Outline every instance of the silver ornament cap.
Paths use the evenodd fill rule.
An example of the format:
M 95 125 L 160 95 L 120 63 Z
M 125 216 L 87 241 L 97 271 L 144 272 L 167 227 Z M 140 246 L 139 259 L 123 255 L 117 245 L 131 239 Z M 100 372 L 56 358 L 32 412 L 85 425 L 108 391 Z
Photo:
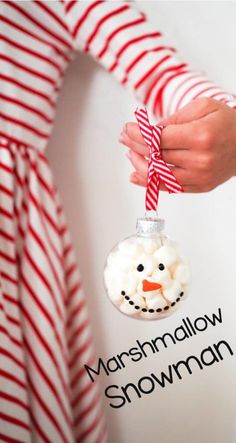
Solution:
M 164 219 L 162 219 L 156 216 L 145 216 L 147 217 L 138 218 L 137 220 L 136 227 L 137 233 L 138 235 L 153 234 L 160 233 L 164 228 L 165 223 Z

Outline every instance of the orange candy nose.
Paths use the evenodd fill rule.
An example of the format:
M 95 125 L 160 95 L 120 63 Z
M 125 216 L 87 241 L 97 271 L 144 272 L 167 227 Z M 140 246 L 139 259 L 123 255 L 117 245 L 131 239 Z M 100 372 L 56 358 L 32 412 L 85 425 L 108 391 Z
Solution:
M 143 290 L 144 292 L 153 291 L 160 289 L 163 286 L 160 284 L 155 282 L 151 282 L 145 279 L 145 281 L 144 279 L 142 283 L 143 285 Z

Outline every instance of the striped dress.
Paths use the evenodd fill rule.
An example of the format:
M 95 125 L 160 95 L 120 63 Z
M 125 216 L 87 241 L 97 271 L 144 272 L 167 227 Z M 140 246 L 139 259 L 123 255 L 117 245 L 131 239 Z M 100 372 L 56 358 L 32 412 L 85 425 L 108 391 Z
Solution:
M 0 403 L 1 411 L 0 440 L 4 442 L 91 443 L 101 443 L 107 440 L 105 426 L 97 384 L 90 381 L 84 369 L 84 364 L 91 366 L 94 360 L 92 338 L 84 294 L 62 208 L 47 159 L 46 146 L 52 129 L 57 98 L 67 66 L 78 51 L 91 55 L 121 83 L 131 89 L 139 100 L 156 116 L 169 115 L 191 100 L 201 96 L 208 96 L 222 101 L 232 107 L 236 105 L 235 98 L 205 78 L 201 72 L 192 72 L 188 65 L 180 60 L 174 48 L 167 46 L 160 32 L 148 22 L 146 16 L 130 2 L 105 1 L 1 1 L 0 6 L 1 19 L 0 62 L 0 332 Z

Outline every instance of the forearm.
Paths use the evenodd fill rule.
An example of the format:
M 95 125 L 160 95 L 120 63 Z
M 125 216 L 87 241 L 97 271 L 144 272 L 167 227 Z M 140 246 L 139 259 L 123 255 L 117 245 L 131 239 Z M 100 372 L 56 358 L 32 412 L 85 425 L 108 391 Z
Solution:
M 66 14 L 70 31 L 77 49 L 91 55 L 98 62 L 122 84 L 132 90 L 136 97 L 152 111 L 158 117 L 168 116 L 195 98 L 204 96 L 214 98 L 227 104 L 232 107 L 236 106 L 236 99 L 209 80 L 201 72 L 192 72 L 187 63 L 183 62 L 174 48 L 168 46 L 159 29 L 147 19 L 144 13 L 137 10 L 133 2 L 117 1 L 113 2 L 109 1 L 99 2 L 94 1 L 90 2 L 76 2 L 71 9 L 66 7 Z
M 233 108 L 236 108 L 236 97 L 232 94 L 227 92 L 208 78 L 203 72 L 191 70 L 190 66 L 183 60 L 175 49 L 167 45 L 166 40 L 161 33 L 152 23 L 148 22 L 146 24 L 150 37 L 152 32 L 159 32 L 159 35 L 153 36 L 148 39 L 146 51 L 141 49 L 137 41 L 133 50 L 135 55 L 130 54 L 132 59 L 126 67 L 124 63 L 123 69 L 125 73 L 122 83 L 128 85 L 135 93 L 140 100 L 158 117 L 166 117 L 174 113 L 196 98 L 204 97 L 211 98 L 224 103 Z M 126 60 L 119 59 L 120 64 Z

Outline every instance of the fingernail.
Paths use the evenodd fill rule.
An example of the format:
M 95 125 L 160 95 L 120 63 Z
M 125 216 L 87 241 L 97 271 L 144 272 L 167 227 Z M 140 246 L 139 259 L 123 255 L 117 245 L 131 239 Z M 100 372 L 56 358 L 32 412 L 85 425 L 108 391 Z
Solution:
M 127 133 L 127 124 L 126 122 L 123 126 L 122 132 L 123 131 L 125 133 Z
M 130 160 L 132 156 L 131 150 L 128 150 L 126 153 L 127 158 Z
M 118 140 L 120 143 L 124 143 L 124 139 L 125 141 L 123 133 L 121 133 L 118 139 Z
M 120 139 L 122 143 L 126 143 L 128 141 L 128 137 L 127 134 L 122 131 L 120 134 L 119 139 L 119 141 Z
M 138 178 L 134 175 L 131 175 L 130 178 L 130 182 L 134 183 L 135 184 L 139 183 L 138 182 Z

